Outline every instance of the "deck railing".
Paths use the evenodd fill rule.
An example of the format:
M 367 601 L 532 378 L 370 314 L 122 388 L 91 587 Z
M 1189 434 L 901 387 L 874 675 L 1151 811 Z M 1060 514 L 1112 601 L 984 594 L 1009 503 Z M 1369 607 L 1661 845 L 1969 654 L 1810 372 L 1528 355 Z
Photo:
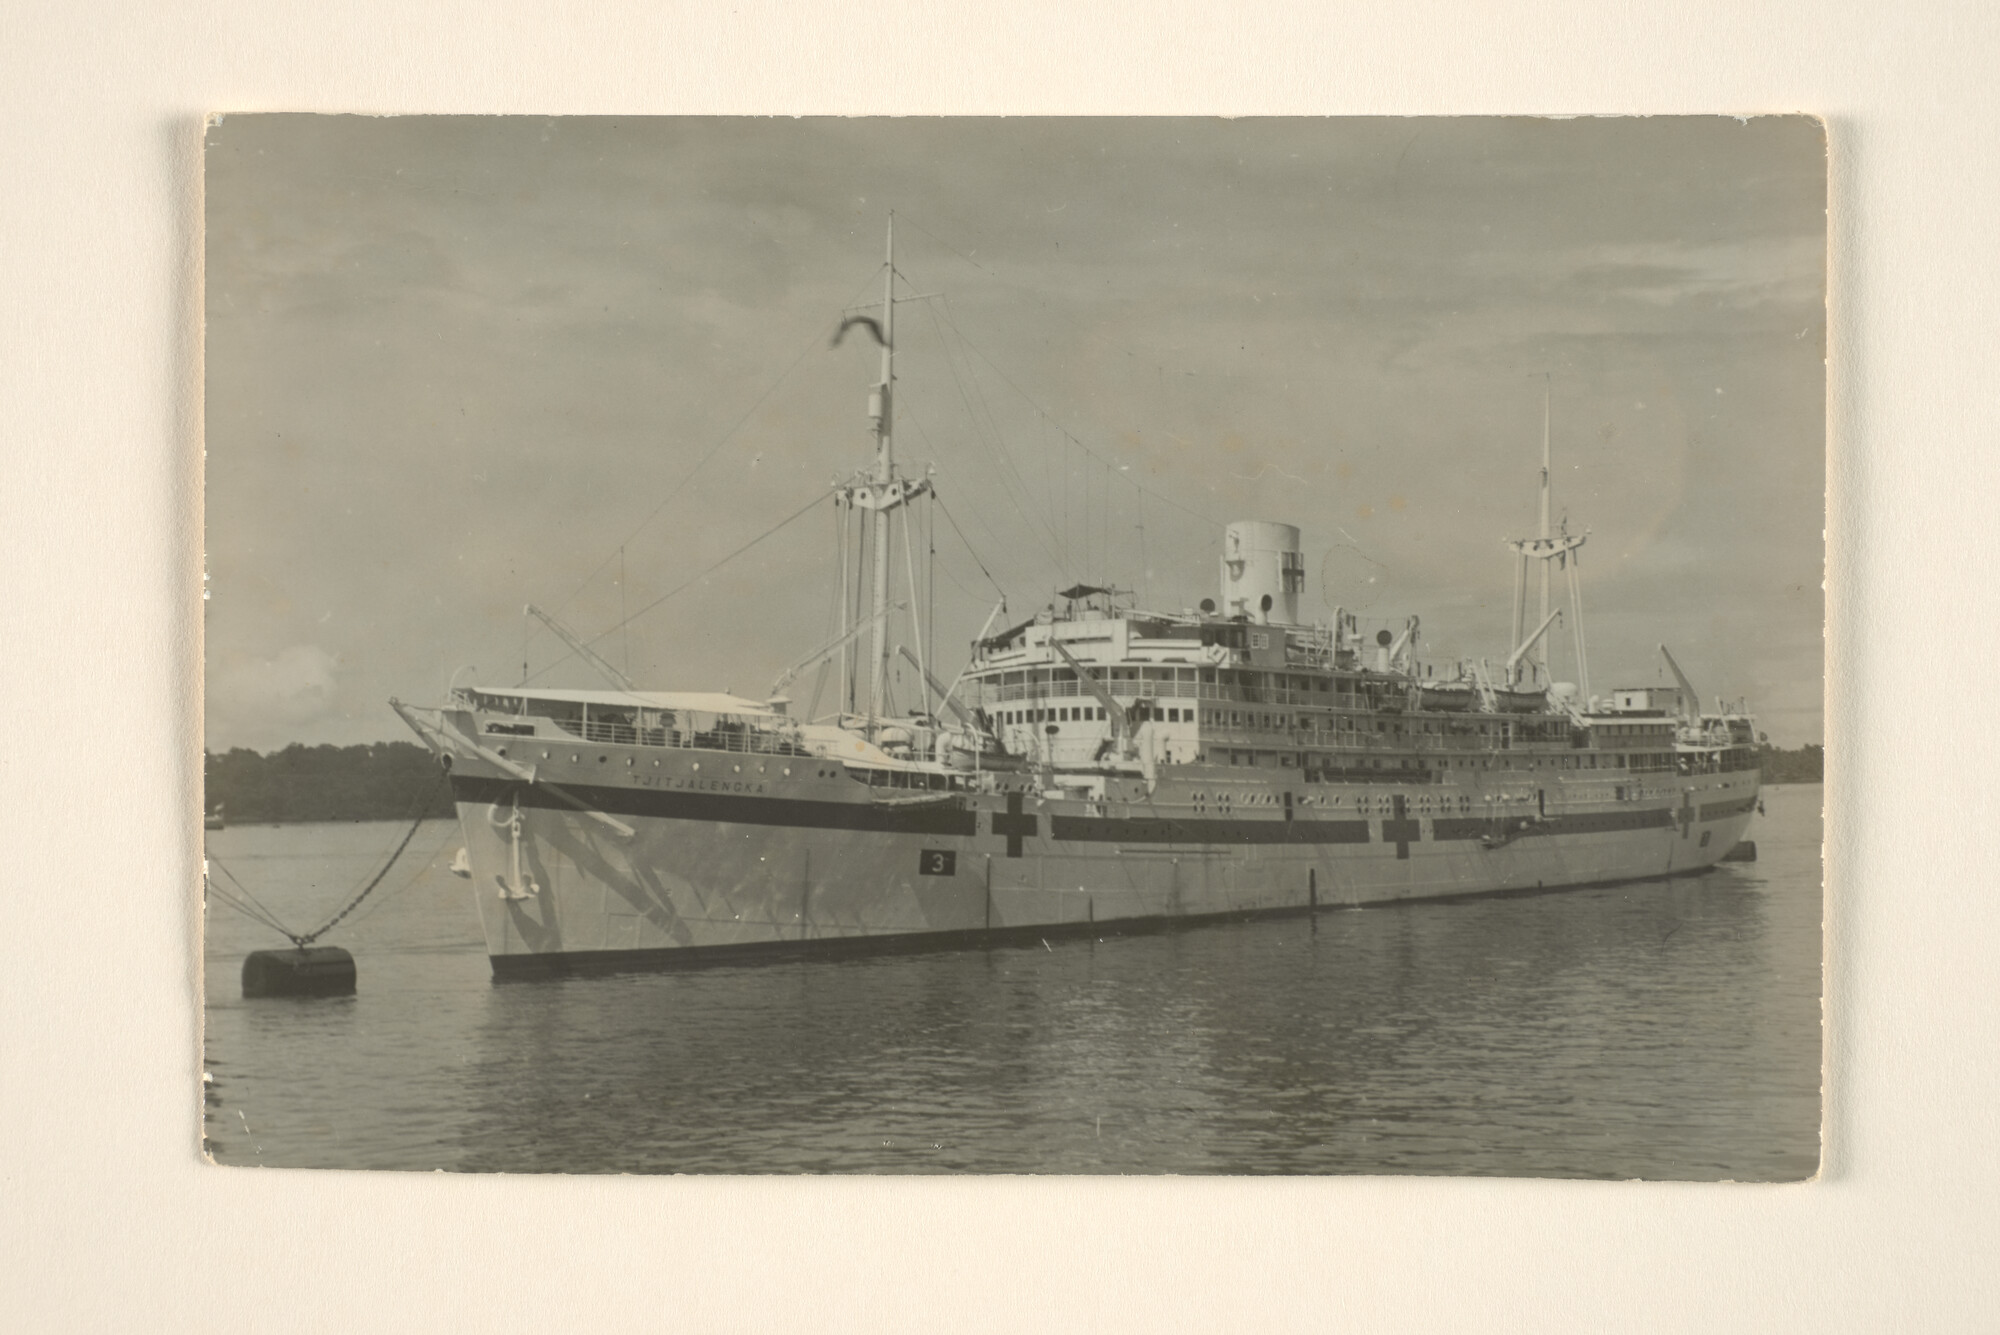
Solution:
M 673 749 L 695 749 L 757 754 L 804 755 L 809 753 L 793 733 L 725 725 L 704 732 L 675 729 L 641 728 L 621 723 L 543 718 L 569 734 L 588 742 L 615 745 L 632 745 Z
M 1136 680 L 1099 680 L 1110 695 L 1120 699 L 1192 699 L 1227 704 L 1329 708 L 1362 711 L 1401 712 L 1415 707 L 1406 688 L 1385 689 L 1374 695 L 1336 691 L 1305 691 L 1207 683 Z M 971 706 L 984 707 L 1044 699 L 1069 699 L 1094 695 L 1079 680 L 1008 684 L 969 683 L 962 688 L 964 702 Z M 1458 683 L 1425 683 L 1434 687 L 1455 687 Z M 1464 708 L 1429 712 L 1468 713 Z
M 1366 698 L 1349 692 L 1325 692 L 1221 685 L 1208 683 L 1110 679 L 1100 678 L 1100 683 L 1109 694 L 1119 698 L 1192 699 L 1232 703 L 1360 708 L 1370 707 Z M 1078 680 L 1011 684 L 969 683 L 963 688 L 967 704 L 981 706 L 1044 698 L 1071 698 L 1093 694 Z M 1404 694 L 1401 690 L 1384 693 L 1391 702 L 1400 705 Z

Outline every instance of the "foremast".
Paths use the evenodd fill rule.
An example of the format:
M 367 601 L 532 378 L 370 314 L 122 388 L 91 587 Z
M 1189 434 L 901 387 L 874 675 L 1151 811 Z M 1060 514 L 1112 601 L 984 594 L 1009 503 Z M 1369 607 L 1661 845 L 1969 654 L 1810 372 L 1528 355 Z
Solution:
M 889 662 L 890 564 L 895 511 L 905 510 L 904 543 L 908 552 L 907 504 L 930 490 L 929 479 L 908 477 L 897 471 L 894 450 L 895 340 L 895 273 L 893 211 L 888 220 L 883 289 L 879 319 L 851 315 L 842 321 L 841 332 L 854 323 L 870 326 L 880 345 L 880 377 L 868 396 L 868 412 L 876 445 L 873 466 L 835 488 L 837 503 L 868 516 L 868 539 L 872 552 L 871 627 L 864 729 L 872 741 L 879 734 L 888 715 L 887 685 Z M 851 632 L 849 603 L 842 599 L 843 634 Z M 914 587 L 910 601 L 914 618 L 916 604 Z M 917 644 L 924 643 L 919 627 Z

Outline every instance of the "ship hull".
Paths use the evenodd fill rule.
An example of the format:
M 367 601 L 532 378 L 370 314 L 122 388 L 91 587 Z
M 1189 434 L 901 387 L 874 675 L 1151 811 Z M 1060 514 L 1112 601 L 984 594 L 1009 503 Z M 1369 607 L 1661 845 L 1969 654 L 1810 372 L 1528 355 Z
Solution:
M 452 777 L 489 954 L 498 977 L 906 949 L 954 948 L 1079 933 L 1111 934 L 1242 917 L 1649 879 L 1706 870 L 1741 840 L 1757 801 L 1756 771 L 1676 778 L 1623 788 L 1627 800 L 1604 801 L 1606 786 L 1513 779 L 1510 792 L 1348 785 L 1330 803 L 1324 792 L 1225 813 L 1167 801 L 1116 803 L 973 792 L 891 805 L 852 800 L 853 784 L 813 761 L 756 760 L 746 776 L 741 756 L 680 752 L 661 776 L 623 774 L 595 755 L 579 757 L 573 773 L 550 765 L 534 783 L 471 763 Z

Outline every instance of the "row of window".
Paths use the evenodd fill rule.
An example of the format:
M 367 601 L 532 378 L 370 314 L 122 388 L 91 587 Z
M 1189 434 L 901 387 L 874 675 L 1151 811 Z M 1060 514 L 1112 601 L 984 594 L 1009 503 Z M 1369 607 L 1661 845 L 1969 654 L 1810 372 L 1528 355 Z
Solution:
M 1388 737 L 1471 737 L 1498 744 L 1510 737 L 1503 722 L 1476 723 L 1455 720 L 1387 718 L 1348 714 L 1281 714 L 1216 709 L 1206 715 L 1211 726 L 1253 731 L 1361 734 Z M 1555 737 L 1526 732 L 1518 723 L 1512 740 L 1559 740 Z
M 847 767 L 848 777 L 878 788 L 927 790 L 932 791 L 962 791 L 968 786 L 961 776 L 939 773 L 928 773 L 855 767 Z
M 1000 722 L 1004 725 L 1016 725 L 1081 721 L 1104 721 L 1108 714 L 1103 706 L 1068 706 L 1000 711 Z M 1195 708 L 1163 707 L 1139 701 L 1127 712 L 1136 723 L 1156 719 L 1175 723 L 1196 721 Z
M 846 766 L 831 768 L 817 768 L 813 776 L 821 779 L 839 776 L 842 771 L 850 778 L 873 787 L 935 791 L 963 791 L 969 788 L 967 779 L 956 775 Z M 754 763 L 751 771 L 759 775 L 768 773 L 767 763 Z M 627 769 L 637 768 L 636 757 L 626 756 L 623 763 Z M 736 763 L 727 772 L 733 774 L 744 774 L 744 764 Z M 781 766 L 781 777 L 790 777 L 794 773 L 792 766 Z M 571 752 L 569 758 L 572 764 L 582 763 L 583 755 Z M 596 757 L 599 764 L 609 764 L 610 756 L 601 754 Z M 547 760 L 552 757 L 549 750 L 540 751 L 540 759 Z M 702 770 L 701 762 L 695 762 L 690 767 L 695 773 Z M 660 759 L 652 759 L 650 768 L 661 768 Z M 496 753 L 504 759 L 509 754 L 505 747 Z
M 1590 727 L 1593 738 L 1616 737 L 1643 737 L 1657 739 L 1670 736 L 1673 731 L 1673 724 L 1597 724 L 1593 723 Z
M 1421 793 L 1405 796 L 1406 816 L 1429 816 L 1468 815 L 1501 806 L 1537 803 L 1538 795 L 1533 792 L 1485 794 L 1481 796 Z M 1395 814 L 1395 794 L 1346 794 L 1335 792 L 1323 794 L 1297 794 L 1294 803 L 1328 810 L 1351 810 L 1358 816 Z M 1199 791 L 1189 796 L 1197 815 L 1211 810 L 1227 814 L 1237 806 L 1277 806 L 1282 800 L 1276 793 L 1245 795 L 1218 792 L 1210 795 Z M 1615 800 L 1624 800 L 1626 790 L 1620 787 Z M 1607 791 L 1599 800 L 1613 800 Z
M 745 763 L 717 762 L 710 774 L 721 773 L 740 775 L 745 773 Z M 771 766 L 766 762 L 749 762 L 751 773 L 762 775 L 770 773 Z M 640 769 L 639 757 L 625 755 L 622 763 L 626 769 Z M 834 777 L 839 771 L 831 768 L 815 769 L 814 776 L 820 778 Z M 779 777 L 791 777 L 795 771 L 791 765 L 783 765 L 779 767 Z M 584 764 L 583 753 L 571 752 L 568 760 L 573 764 Z M 597 764 L 609 765 L 611 755 L 599 753 L 596 757 Z M 553 758 L 551 750 L 541 749 L 538 757 L 545 761 Z M 501 746 L 496 753 L 502 760 L 509 757 L 509 749 Z M 650 769 L 662 769 L 662 761 L 654 757 L 650 762 Z M 703 762 L 695 761 L 688 768 L 693 772 L 701 772 Z M 804 752 L 788 753 L 804 756 Z
M 1666 772 L 1676 768 L 1674 755 L 1599 755 L 1595 753 L 1543 755 L 1477 756 L 1358 756 L 1333 753 L 1259 750 L 1243 748 L 1211 747 L 1196 759 L 1217 764 L 1306 769 L 1312 782 L 1323 781 L 1315 776 L 1326 773 L 1328 782 L 1340 781 L 1338 776 L 1357 770 L 1382 771 L 1389 775 L 1401 770 L 1428 772 L 1432 769 L 1580 770 L 1605 769 L 1628 769 L 1638 772 Z
M 1111 666 L 1094 669 L 1098 680 L 1108 684 L 1113 694 L 1174 695 L 1241 700 L 1256 703 L 1315 703 L 1361 707 L 1374 700 L 1404 701 L 1409 690 L 1405 682 L 1329 677 L 1311 674 L 1189 667 Z M 967 683 L 973 703 L 998 703 L 1044 695 L 1076 694 L 1079 680 L 1075 671 L 1065 667 L 1045 667 L 990 674 Z
M 1251 711 L 1210 709 L 1206 715 L 1209 726 L 1246 731 L 1356 733 L 1387 737 L 1422 736 L 1469 736 L 1495 742 L 1505 739 L 1505 724 L 1431 720 L 1373 719 L 1352 715 L 1292 715 Z M 1074 705 L 999 710 L 999 720 L 1003 726 L 1105 720 L 1107 711 L 1101 706 Z M 1203 715 L 1193 706 L 1181 707 L 1140 700 L 1128 709 L 1135 722 L 1156 719 L 1173 723 L 1197 723 Z M 1516 734 L 1520 740 L 1554 740 L 1547 736 L 1523 731 Z
M 1281 768 L 1308 768 L 1331 767 L 1362 769 L 1392 773 L 1402 770 L 1421 771 L 1425 762 L 1416 756 L 1386 757 L 1335 756 L 1322 753 L 1309 753 L 1286 751 L 1262 751 L 1239 748 L 1214 747 L 1201 758 L 1220 764 L 1235 766 Z
M 1004 725 L 1013 725 L 1103 720 L 1107 714 L 1102 706 L 1069 706 L 1031 709 L 1018 709 L 1001 711 L 1000 722 Z
M 880 788 L 933 791 L 967 791 L 971 787 L 969 779 L 956 775 L 844 766 L 847 777 Z M 1389 814 L 1393 808 L 1392 794 L 1362 794 L 1348 798 L 1336 793 L 1328 795 L 1300 794 L 1294 799 L 1302 805 L 1338 808 L 1345 802 L 1365 814 L 1372 800 L 1379 814 Z M 1228 751 L 1229 764 L 1271 765 L 1275 758 L 1283 768 L 1303 763 L 1309 757 L 1265 752 Z M 1432 813 L 1449 814 L 1454 797 L 1421 793 L 1407 799 L 1412 813 L 1427 815 Z M 1621 786 L 1599 793 L 1571 793 L 1572 798 L 1627 801 L 1628 788 Z M 1380 771 L 1378 778 L 1392 782 L 1422 782 L 1429 777 L 1397 773 L 1393 763 Z M 1247 805 L 1278 805 L 1282 799 L 1276 791 L 1239 797 Z M 1479 801 L 1486 805 L 1530 800 L 1527 794 L 1485 794 Z M 1232 810 L 1240 795 L 1219 790 L 1212 799 L 1218 811 Z M 1308 783 L 1330 782 L 1333 772 L 1307 767 L 1303 776 Z M 1207 810 L 1210 799 L 1202 792 L 1190 795 L 1198 812 Z M 1455 798 L 1460 813 L 1471 812 L 1474 802 L 1468 794 Z M 822 768 L 815 771 L 816 778 L 834 777 L 843 770 Z M 767 774 L 767 765 L 759 762 L 752 767 L 756 774 Z M 737 763 L 727 772 L 742 775 L 745 765 Z M 635 757 L 624 757 L 624 767 L 635 768 Z M 571 753 L 571 763 L 582 763 L 582 754 Z M 1637 788 L 1629 790 L 1633 799 L 1645 795 Z M 608 764 L 610 756 L 599 754 L 597 763 Z M 793 768 L 783 765 L 782 776 L 792 776 Z M 690 769 L 699 773 L 702 764 L 695 762 Z M 543 749 L 541 759 L 551 759 L 551 753 Z M 654 758 L 650 767 L 660 769 L 660 761 Z M 507 757 L 507 748 L 500 748 L 498 756 Z

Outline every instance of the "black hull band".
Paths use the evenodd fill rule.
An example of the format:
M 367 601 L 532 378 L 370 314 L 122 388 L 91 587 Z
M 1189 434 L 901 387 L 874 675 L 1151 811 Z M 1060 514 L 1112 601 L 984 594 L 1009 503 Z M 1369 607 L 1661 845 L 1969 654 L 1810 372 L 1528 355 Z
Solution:
M 666 791 L 565 783 L 560 788 L 592 809 L 613 815 L 780 827 L 967 836 L 977 833 L 975 814 L 958 801 L 900 807 L 714 792 Z M 517 801 L 526 808 L 571 811 L 576 807 L 544 785 L 455 774 L 452 779 L 454 800 L 466 803 L 501 803 Z

